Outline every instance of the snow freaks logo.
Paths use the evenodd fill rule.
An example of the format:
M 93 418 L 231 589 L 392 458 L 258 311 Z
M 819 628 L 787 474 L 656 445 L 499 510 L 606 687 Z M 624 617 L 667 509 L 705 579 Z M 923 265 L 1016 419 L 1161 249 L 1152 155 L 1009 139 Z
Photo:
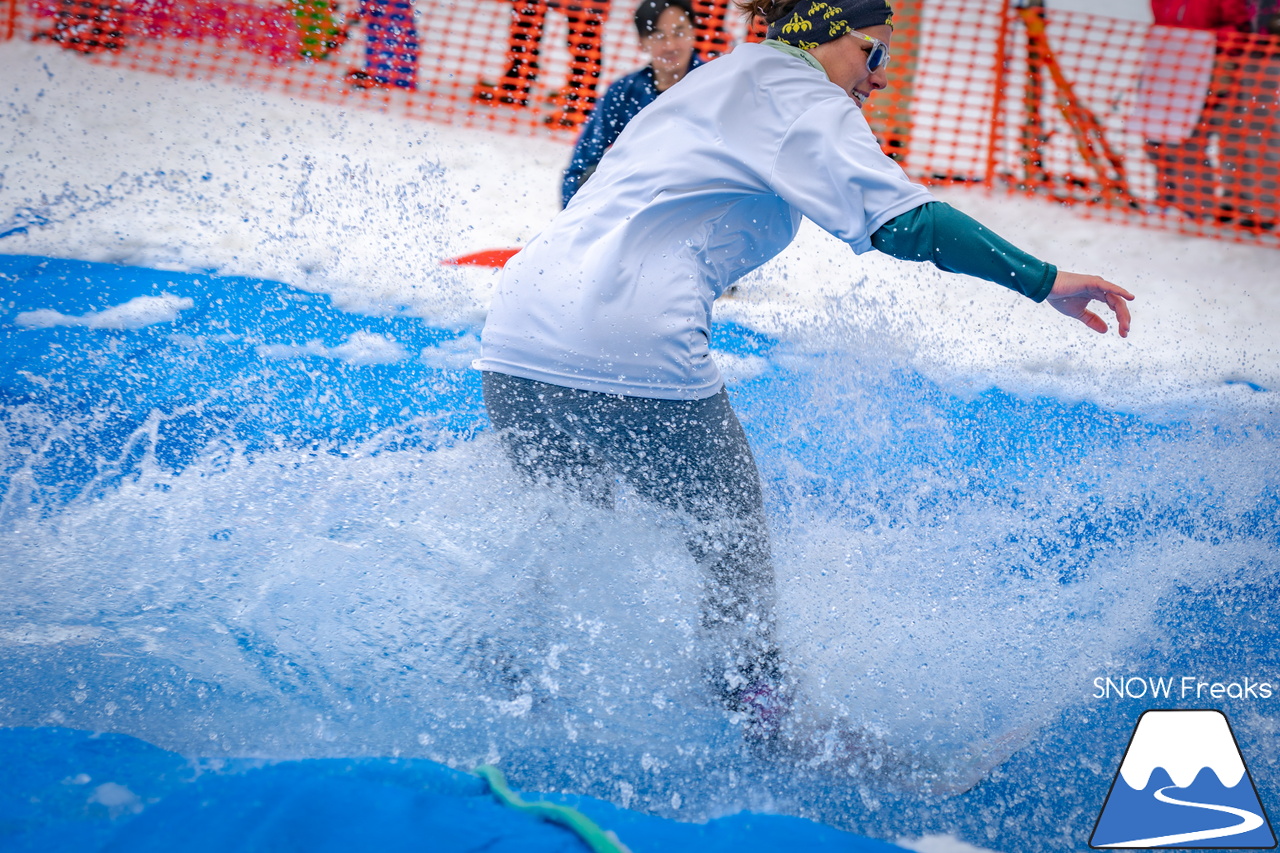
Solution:
M 1089 846 L 1096 849 L 1156 848 L 1268 849 L 1276 846 L 1276 840 L 1225 714 L 1215 710 L 1149 710 L 1140 717 L 1097 821 Z

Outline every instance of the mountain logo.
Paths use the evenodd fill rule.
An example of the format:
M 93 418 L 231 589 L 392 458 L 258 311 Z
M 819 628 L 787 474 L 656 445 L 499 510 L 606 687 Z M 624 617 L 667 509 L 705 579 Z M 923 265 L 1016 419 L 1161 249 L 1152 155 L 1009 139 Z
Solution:
M 1226 716 L 1217 710 L 1148 710 L 1140 717 L 1096 823 L 1089 845 L 1095 849 L 1176 848 L 1271 849 L 1277 842 Z

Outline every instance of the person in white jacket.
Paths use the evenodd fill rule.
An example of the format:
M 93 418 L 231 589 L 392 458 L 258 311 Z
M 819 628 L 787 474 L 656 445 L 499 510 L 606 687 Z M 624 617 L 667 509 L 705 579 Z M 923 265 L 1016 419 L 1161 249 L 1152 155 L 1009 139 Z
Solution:
M 687 514 L 693 521 L 687 546 L 705 575 L 702 628 L 712 650 L 707 677 L 728 708 L 746 714 L 751 737 L 772 738 L 787 706 L 785 668 L 774 637 L 774 580 L 759 475 L 710 350 L 712 302 L 738 279 L 775 256 L 793 240 L 804 215 L 860 253 L 874 249 L 997 282 L 1106 332 L 1107 325 L 1088 305 L 1100 299 L 1116 313 L 1121 336 L 1129 332 L 1128 291 L 1100 278 L 1063 272 L 1017 249 L 915 184 L 883 153 L 861 112 L 862 103 L 885 85 L 893 21 L 885 0 L 751 0 L 741 7 L 769 21 L 768 37 L 696 69 L 633 119 L 568 206 L 505 267 L 483 331 L 480 367 L 487 412 L 517 467 L 532 479 L 567 483 L 593 500 L 608 504 L 618 474 L 645 497 Z

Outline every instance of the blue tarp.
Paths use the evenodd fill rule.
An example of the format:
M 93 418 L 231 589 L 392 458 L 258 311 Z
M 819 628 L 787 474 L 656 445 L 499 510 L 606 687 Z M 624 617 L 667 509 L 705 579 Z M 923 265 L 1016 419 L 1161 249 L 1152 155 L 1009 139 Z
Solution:
M 124 851 L 157 853 L 215 851 L 485 851 L 489 853 L 583 853 L 587 846 L 569 830 L 500 805 L 477 776 L 426 760 L 381 758 L 300 760 L 276 762 L 191 760 L 128 736 L 54 728 L 0 729 L 0 847 L 9 851 Z M 679 823 L 623 809 L 589 797 L 525 794 L 579 809 L 635 852 L 693 850 L 703 853 L 803 850 L 891 853 L 902 849 L 795 817 L 740 813 L 701 824 Z
M 671 777 L 689 797 L 679 814 L 718 814 L 715 794 L 737 779 L 744 789 L 723 812 L 763 801 L 881 839 L 944 832 L 999 850 L 1075 851 L 1086 843 L 1135 720 L 1152 703 L 1204 708 L 1207 698 L 1098 698 L 1093 677 L 1163 674 L 1227 681 L 1274 678 L 1280 650 L 1270 613 L 1279 594 L 1280 492 L 1275 483 L 1276 425 L 1260 388 L 1205 409 L 1159 408 L 1145 414 L 991 389 L 959 395 L 878 351 L 813 355 L 820 337 L 799 348 L 731 323 L 716 326 L 716 348 L 762 368 L 734 382 L 734 399 L 777 504 L 781 529 L 806 523 L 793 497 L 851 541 L 881 542 L 900 521 L 936 538 L 919 556 L 923 565 L 970 567 L 985 596 L 1063 595 L 1044 611 L 1050 629 L 1071 621 L 1128 634 L 1131 646 L 1107 640 L 1090 670 L 1067 678 L 1051 667 L 1018 684 L 1010 703 L 1066 697 L 1035 738 L 972 790 L 949 800 L 874 789 L 868 798 L 839 764 L 814 768 L 779 761 L 763 783 L 730 749 L 709 761 L 669 751 Z M 17 591 L 59 547 L 58 516 L 139 480 L 166 489 L 163 475 L 207 462 L 212 447 L 248 461 L 286 447 L 319 456 L 431 448 L 466 442 L 487 429 L 477 373 L 468 367 L 478 329 L 435 325 L 391 305 L 372 314 L 343 311 L 326 296 L 263 280 L 0 254 L 0 507 L 13 518 L 49 518 L 27 561 L 4 564 Z M 211 658 L 120 657 L 133 640 L 102 640 L 153 605 L 147 593 L 65 614 L 58 598 L 0 601 L 0 625 L 16 640 L 0 644 L 0 725 L 133 731 L 191 755 L 224 756 L 195 761 L 122 736 L 50 728 L 0 729 L 0 849 L 521 849 L 582 849 L 566 830 L 501 810 L 472 776 L 418 760 L 367 759 L 250 763 L 228 741 L 208 742 L 191 714 L 218 715 L 251 744 L 256 725 L 291 732 L 294 718 L 224 685 Z M 580 807 L 634 849 L 894 849 L 791 818 L 738 814 L 702 826 L 672 823 L 587 799 L 551 797 Z M 608 760 L 577 776 L 593 747 L 542 741 L 513 725 L 499 749 L 514 784 L 615 794 L 620 776 Z M 1225 699 L 1264 805 L 1276 801 L 1277 763 L 1274 701 Z M 278 699 L 323 679 L 315 661 L 296 663 L 275 634 L 250 630 L 232 637 Z M 376 676 L 338 679 L 339 694 L 358 707 L 333 716 L 365 724 L 400 718 L 360 699 Z M 219 566 L 199 530 L 159 555 Z M 1111 604 L 1131 568 L 1145 566 L 1132 582 L 1149 588 L 1150 608 Z M 425 703 L 399 683 L 421 732 L 456 708 Z M 646 773 L 632 804 L 661 811 L 668 781 Z M 119 312 L 139 299 L 168 300 L 173 316 L 130 319 Z M 217 547 L 238 535 L 218 517 L 206 536 Z M 970 545 L 935 534 L 959 515 Z M 69 554 L 82 556 L 97 547 L 92 525 Z M 487 754 L 472 743 L 462 752 L 441 747 L 435 757 Z M 118 708 L 83 698 L 86 691 L 99 699 L 133 696 Z M 200 608 L 195 599 L 161 597 L 162 605 Z M 960 639 L 979 643 L 985 634 L 958 627 Z M 1036 655 L 1045 641 L 1030 634 L 1025 653 Z M 394 657 L 403 646 L 392 644 L 373 652 Z M 837 561 L 803 570 L 843 569 Z
M 57 445 L 33 458 L 34 503 L 53 506 L 130 476 L 146 451 L 160 466 L 180 471 L 215 437 L 236 441 L 247 452 L 279 445 L 331 447 L 362 439 L 419 417 L 433 420 L 430 432 L 405 431 L 402 442 L 423 444 L 466 437 L 485 427 L 477 374 L 466 367 L 475 329 L 440 328 L 389 308 L 382 317 L 341 311 L 326 297 L 265 280 L 142 269 L 38 257 L 1 256 L 0 395 L 11 440 L 18 442 L 34 411 L 59 421 Z M 581 851 L 587 848 L 571 831 L 500 805 L 479 777 L 426 760 L 375 758 L 281 761 L 190 759 L 128 736 L 55 728 L 0 728 L 0 847 L 7 851 L 206 851 L 302 850 Z M 887 852 L 898 848 L 798 818 L 741 813 L 703 824 L 683 824 L 630 811 L 591 798 L 549 794 L 546 800 L 577 807 L 636 851 L 808 849 Z M 144 324 L 108 313 L 141 298 L 177 300 L 173 319 Z M 378 336 L 384 349 L 401 348 L 402 358 L 385 363 L 340 349 L 357 335 Z M 157 419 L 154 442 L 131 457 L 127 448 L 149 418 Z M 729 345 L 749 350 L 763 344 L 744 329 L 729 329 L 723 337 Z M 1 495 L 13 470 L 0 470 Z M 287 349 L 294 357 L 274 357 L 272 347 Z

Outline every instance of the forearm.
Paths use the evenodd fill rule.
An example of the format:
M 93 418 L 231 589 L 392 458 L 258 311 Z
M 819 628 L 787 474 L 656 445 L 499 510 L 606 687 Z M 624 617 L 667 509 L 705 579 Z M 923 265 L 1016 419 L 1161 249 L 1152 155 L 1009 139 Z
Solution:
M 942 202 L 930 202 L 892 219 L 871 235 L 871 242 L 876 249 L 899 259 L 920 262 L 928 261 L 945 271 L 966 274 L 1005 286 L 1039 302 L 1048 296 L 1058 272 L 1056 266 L 1044 262 L 1020 249 L 965 214 Z

